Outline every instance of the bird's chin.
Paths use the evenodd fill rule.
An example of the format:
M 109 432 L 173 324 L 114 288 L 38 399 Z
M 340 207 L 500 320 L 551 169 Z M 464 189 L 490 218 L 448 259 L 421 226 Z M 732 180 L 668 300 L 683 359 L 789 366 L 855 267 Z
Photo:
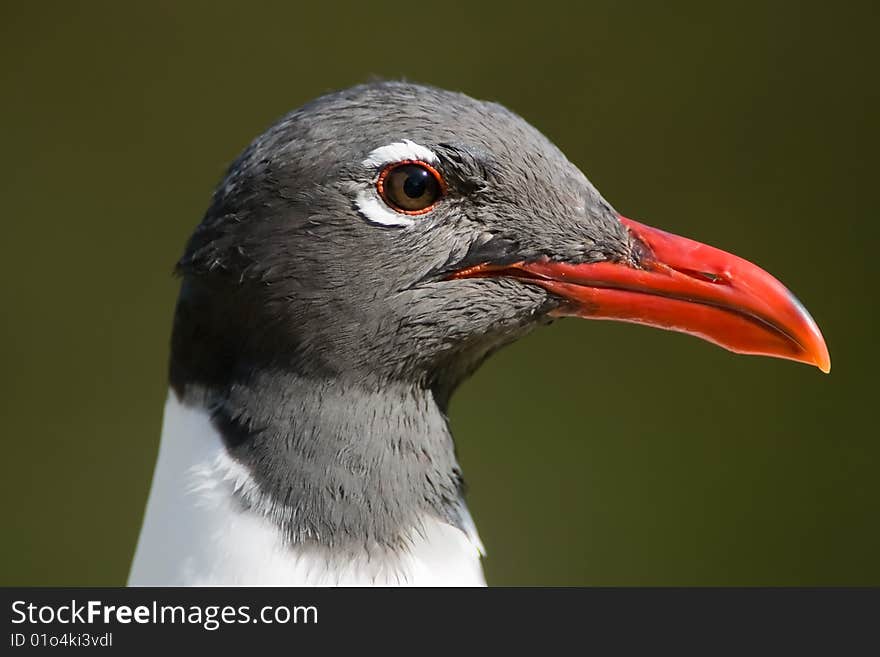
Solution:
M 823 372 L 830 372 L 830 357 L 824 340 L 814 320 L 791 292 L 766 271 L 743 259 L 710 246 L 665 232 L 622 217 L 621 221 L 629 230 L 641 254 L 637 263 L 625 262 L 568 263 L 545 259 L 500 265 L 485 263 L 463 269 L 448 277 L 453 280 L 480 278 L 511 279 L 547 290 L 559 303 L 549 315 L 632 322 L 694 335 L 736 353 L 771 356 L 815 365 Z

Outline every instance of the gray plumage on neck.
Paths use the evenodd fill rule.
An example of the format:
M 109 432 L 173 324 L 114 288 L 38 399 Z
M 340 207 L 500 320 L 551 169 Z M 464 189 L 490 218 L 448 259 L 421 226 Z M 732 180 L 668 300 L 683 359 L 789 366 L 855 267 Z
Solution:
M 288 373 L 263 372 L 249 385 L 233 385 L 222 399 L 209 400 L 214 422 L 224 437 L 230 456 L 247 467 L 258 488 L 235 491 L 242 505 L 271 518 L 292 543 L 316 543 L 341 550 L 373 546 L 394 549 L 403 548 L 426 514 L 468 531 L 467 514 L 461 499 L 462 478 L 445 416 L 435 402 L 431 391 L 405 384 L 387 382 L 379 389 L 367 390 L 364 386 L 340 381 L 314 381 Z
M 295 361 L 284 369 L 266 364 L 249 368 L 247 373 L 222 382 L 181 383 L 179 377 L 176 392 L 186 404 L 207 408 L 232 457 L 245 466 L 258 487 L 233 491 L 242 506 L 272 519 L 291 544 L 314 543 L 352 553 L 364 547 L 403 549 L 425 516 L 441 519 L 471 535 L 475 532 L 463 500 L 464 485 L 446 415 L 449 398 L 459 383 L 496 349 L 522 335 L 534 325 L 512 308 L 505 322 L 485 328 L 484 338 L 445 356 L 448 362 L 436 368 L 432 377 L 418 376 L 406 381 L 356 370 L 335 372 L 333 376 L 297 373 Z M 398 331 L 424 347 L 426 355 L 449 350 L 431 346 L 432 322 L 418 315 Z M 184 323 L 188 313 L 179 310 L 175 335 L 177 339 L 191 327 Z M 203 338 L 201 345 L 210 344 L 208 327 L 192 329 Z M 173 358 L 172 371 L 188 358 Z M 498 320 L 498 312 L 486 315 Z

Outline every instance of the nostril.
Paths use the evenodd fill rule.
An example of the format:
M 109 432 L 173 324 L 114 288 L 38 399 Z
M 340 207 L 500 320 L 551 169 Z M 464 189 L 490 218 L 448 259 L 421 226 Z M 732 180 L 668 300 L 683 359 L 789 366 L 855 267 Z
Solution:
M 713 284 L 728 285 L 730 284 L 730 280 L 723 275 L 697 270 L 672 266 L 671 268 L 692 278 L 705 281 Z

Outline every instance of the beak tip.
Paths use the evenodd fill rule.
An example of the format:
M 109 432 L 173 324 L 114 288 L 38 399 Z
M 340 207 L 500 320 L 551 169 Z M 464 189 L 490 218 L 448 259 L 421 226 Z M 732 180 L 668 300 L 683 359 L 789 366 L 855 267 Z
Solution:
M 805 357 L 804 361 L 817 367 L 823 374 L 829 374 L 831 370 L 831 361 L 829 352 L 826 344 L 822 336 L 817 329 L 813 335 L 814 339 L 807 349 L 803 352 Z
M 806 321 L 805 347 L 811 363 L 815 365 L 822 373 L 829 374 L 831 370 L 831 360 L 829 351 L 824 338 L 816 322 L 799 301 L 795 298 L 796 305 L 801 315 Z
M 798 317 L 796 323 L 800 325 L 804 339 L 803 343 L 809 363 L 814 365 L 824 374 L 830 373 L 831 367 L 830 353 L 824 338 L 815 320 L 796 296 L 788 290 L 786 290 L 788 298 Z

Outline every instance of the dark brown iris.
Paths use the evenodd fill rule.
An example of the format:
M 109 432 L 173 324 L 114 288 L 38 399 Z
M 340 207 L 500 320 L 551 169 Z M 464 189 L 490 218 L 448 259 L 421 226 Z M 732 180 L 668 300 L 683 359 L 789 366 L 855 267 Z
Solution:
M 432 167 L 424 162 L 412 161 L 404 161 L 387 166 L 380 175 L 376 185 L 380 195 L 387 204 L 395 210 L 407 214 L 421 214 L 429 211 L 443 194 L 442 180 L 438 172 Z

